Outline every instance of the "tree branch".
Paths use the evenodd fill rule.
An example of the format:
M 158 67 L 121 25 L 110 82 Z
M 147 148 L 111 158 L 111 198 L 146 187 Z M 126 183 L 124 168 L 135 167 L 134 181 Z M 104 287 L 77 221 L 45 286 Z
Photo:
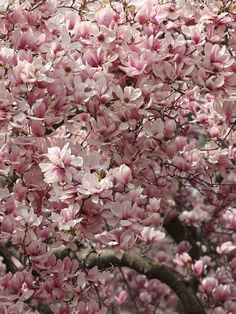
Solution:
M 197 260 L 198 259 L 199 259 L 201 255 L 201 251 L 200 247 L 196 244 L 197 240 L 197 233 L 196 228 L 195 228 L 191 226 L 186 226 L 180 221 L 178 217 L 174 217 L 164 222 L 164 227 L 170 236 L 174 239 L 176 243 L 179 243 L 184 240 L 188 241 L 191 245 L 192 246 L 189 253 L 192 258 Z
M 4 247 L 0 247 L 0 257 L 1 255 L 3 257 L 3 261 L 6 266 L 7 272 L 11 272 L 12 274 L 16 273 L 18 269 L 17 268 L 13 262 L 12 259 L 12 257 L 8 250 Z
M 193 289 L 189 283 L 185 280 L 183 276 L 168 266 L 166 265 L 160 264 L 146 258 L 130 253 L 124 253 L 120 259 L 114 253 L 110 252 L 103 252 L 99 254 L 97 253 L 90 253 L 85 262 L 85 267 L 91 268 L 96 266 L 100 269 L 104 269 L 117 266 L 122 267 L 127 267 L 145 275 L 149 279 L 157 279 L 169 286 L 173 290 L 180 300 L 185 310 L 186 314 L 205 314 L 204 309 L 199 299 L 195 294 Z
M 10 251 L 6 248 L 4 247 L 0 247 L 0 256 L 4 257 L 3 258 L 3 262 L 5 263 L 7 270 L 7 272 L 12 272 L 10 273 L 15 274 L 18 270 L 18 269 L 14 263 L 13 263 L 12 259 L 12 255 Z M 49 305 L 47 304 L 39 303 L 37 307 L 38 312 L 44 314 L 51 314 L 53 313 L 50 309 Z

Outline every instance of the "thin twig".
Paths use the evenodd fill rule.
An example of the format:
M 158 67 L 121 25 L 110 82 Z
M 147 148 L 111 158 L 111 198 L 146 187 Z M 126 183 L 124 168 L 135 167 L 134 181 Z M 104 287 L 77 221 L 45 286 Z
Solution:
M 129 284 L 127 280 L 121 267 L 119 267 L 119 270 L 121 274 L 122 278 L 124 282 L 127 287 L 128 292 L 130 296 L 130 298 L 134 305 L 136 312 L 139 313 L 138 307 L 137 305 L 131 289 Z

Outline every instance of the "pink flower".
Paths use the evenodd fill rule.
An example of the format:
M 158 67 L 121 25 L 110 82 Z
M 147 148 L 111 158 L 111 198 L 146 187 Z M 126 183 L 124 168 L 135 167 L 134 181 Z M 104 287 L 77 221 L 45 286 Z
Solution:
M 192 265 L 192 269 L 194 273 L 197 277 L 201 276 L 201 274 L 202 274 L 204 270 L 204 266 L 205 266 L 203 261 L 201 260 L 197 261 L 193 264 L 195 265 Z
M 58 147 L 52 147 L 48 149 L 48 154 L 45 154 L 48 158 L 50 162 L 48 163 L 40 163 L 40 165 L 39 165 L 41 169 L 45 174 L 45 182 L 48 183 L 55 183 L 66 180 L 69 182 L 72 180 L 72 168 L 70 167 L 81 167 L 83 163 L 83 160 L 81 156 L 76 157 L 73 155 L 71 155 L 71 151 L 69 147 L 69 143 L 68 143 L 61 149 Z
M 76 40 L 78 38 L 82 38 L 84 40 L 90 39 L 90 37 L 97 35 L 99 33 L 99 29 L 97 25 L 96 24 L 89 21 L 82 21 L 79 23 L 78 24 L 76 36 Z
M 206 43 L 205 48 L 205 63 L 208 68 L 210 64 L 212 66 L 213 66 L 219 70 L 223 68 L 224 68 L 228 67 L 232 65 L 234 61 L 230 56 L 230 55 L 226 49 L 226 46 L 221 47 L 217 44 L 213 45 L 210 43 Z
M 105 52 L 100 48 L 96 49 L 98 50 L 91 49 L 86 51 L 86 52 L 83 57 L 84 62 L 94 68 L 101 67 L 105 60 Z
M 144 227 L 141 232 L 141 239 L 147 243 L 147 244 L 151 243 L 155 241 L 159 241 L 163 239 L 165 237 L 165 233 L 160 231 L 161 230 L 156 230 L 152 227 Z
M 46 131 L 45 127 L 41 121 L 37 120 L 31 120 L 31 123 L 30 124 L 33 135 L 37 137 L 42 137 L 44 136 Z
M 178 254 L 183 254 L 185 252 L 189 252 L 191 248 L 191 244 L 187 241 L 181 241 L 178 246 Z
M 25 184 L 28 187 L 35 188 L 44 190 L 46 186 L 45 182 L 43 180 L 44 178 L 39 166 L 35 164 L 30 167 L 30 169 L 26 172 L 25 172 L 23 176 Z
M 184 267 L 192 262 L 192 260 L 189 254 L 185 252 L 184 253 L 180 255 L 178 253 L 176 256 L 174 260 L 175 263 L 179 266 Z
M 9 0 L 3 1 L 5 0 L 0 0 L 0 11 L 3 12 L 7 9 L 8 6 L 10 1 Z
M 219 285 L 214 289 L 213 294 L 214 297 L 217 301 L 222 303 L 229 299 L 231 296 L 231 289 L 229 285 L 225 285 L 221 284 Z
M 114 31 L 110 29 L 105 26 L 102 25 L 100 28 L 100 33 L 97 37 L 98 43 L 99 41 L 102 45 L 103 42 L 106 44 L 112 43 L 116 38 L 116 34 L 115 31 Z
M 163 134 L 166 138 L 170 138 L 172 136 L 176 129 L 176 123 L 175 121 L 171 119 L 172 120 L 168 120 L 164 123 Z
M 199 24 L 200 25 L 189 26 L 183 25 L 181 28 L 182 32 L 187 36 L 191 38 L 191 39 L 196 45 L 200 43 L 203 39 L 204 41 L 203 32 L 203 25 Z
M 103 25 L 109 28 L 113 28 L 112 26 L 114 25 L 114 21 L 119 19 L 119 16 L 117 12 L 116 12 L 111 8 L 106 6 L 106 7 L 101 9 L 97 12 L 96 13 L 96 19 L 98 22 L 98 24 Z
M 216 278 L 208 277 L 203 279 L 200 287 L 200 291 L 201 291 L 206 294 L 209 295 L 211 295 L 212 294 L 214 289 L 218 286 L 218 280 Z
M 3 46 L 0 50 L 0 63 L 5 66 L 12 66 L 16 65 L 16 57 L 14 49 L 8 48 Z
M 12 234 L 15 228 L 15 225 L 14 218 L 11 216 L 4 216 L 1 222 L 1 228 L 2 232 L 5 232 L 10 234 L 11 232 Z
M 124 62 L 125 66 L 120 66 L 120 69 L 124 71 L 130 76 L 134 76 L 143 74 L 148 64 L 147 60 L 146 62 L 146 58 L 145 54 L 143 54 L 139 55 L 134 52 L 131 54 L 129 54 L 128 58 L 128 62 Z
M 73 275 L 77 270 L 79 268 L 79 264 L 77 260 L 71 260 L 68 256 L 64 258 L 63 263 L 63 267 L 65 272 L 69 274 L 69 275 L 73 277 Z
M 226 211 L 224 215 L 223 216 L 223 217 L 227 224 L 229 228 L 233 228 L 231 229 L 236 230 L 236 209 L 232 209 L 227 211 Z
M 112 247 L 119 246 L 120 249 L 126 251 L 127 251 L 133 247 L 136 241 L 136 238 L 134 234 L 131 230 L 128 230 L 128 229 L 124 231 L 119 229 L 117 229 L 107 233 L 109 232 L 103 232 L 103 233 L 96 236 L 96 238 L 105 244 Z
M 13 191 L 16 198 L 19 202 L 21 202 L 25 199 L 27 192 L 27 188 L 24 186 L 23 185 L 21 180 L 20 179 L 16 181 L 18 182 L 14 185 Z
M 130 168 L 124 164 L 119 167 L 120 168 L 115 168 L 113 172 L 114 177 L 116 178 L 119 183 L 126 185 L 132 180 L 132 174 Z
M 221 255 L 225 255 L 229 254 L 233 251 L 236 250 L 236 245 L 235 245 L 230 241 L 226 241 L 228 242 L 225 242 L 220 246 L 217 247 L 217 252 Z
M 81 184 L 78 188 L 78 191 L 82 194 L 89 195 L 98 194 L 104 190 L 110 189 L 112 187 L 112 183 L 108 177 L 102 178 L 104 179 L 99 180 L 98 176 L 96 176 L 96 174 L 87 173 L 83 176 Z
M 44 181 L 49 184 L 51 183 L 55 183 L 60 182 L 65 180 L 65 173 L 64 169 L 58 167 L 50 163 L 42 163 L 39 165 L 42 171 L 43 172 L 45 173 L 45 177 Z
M 123 91 L 119 84 L 115 88 L 115 92 L 118 98 L 122 101 L 123 105 L 132 106 L 136 108 L 139 107 L 136 105 L 141 104 L 141 99 L 140 101 L 136 101 L 141 97 L 142 94 L 141 89 L 138 88 L 136 89 L 131 86 L 126 86 Z
M 26 60 L 18 60 L 17 64 L 14 68 L 13 77 L 15 80 L 16 84 L 27 83 L 35 83 L 36 81 L 40 82 L 44 81 L 50 83 L 54 82 L 53 78 L 48 78 L 45 74 L 46 70 L 47 72 L 52 64 L 49 63 L 43 67 L 39 60 L 35 60 L 32 62 L 30 62 Z
M 120 305 L 124 304 L 128 297 L 128 293 L 124 290 L 122 290 L 119 294 L 117 298 L 116 298 L 119 305 Z

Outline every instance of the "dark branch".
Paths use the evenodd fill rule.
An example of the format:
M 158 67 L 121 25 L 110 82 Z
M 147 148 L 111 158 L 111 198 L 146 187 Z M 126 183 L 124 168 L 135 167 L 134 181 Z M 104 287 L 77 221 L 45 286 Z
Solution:
M 18 270 L 14 263 L 13 263 L 11 255 L 7 248 L 3 247 L 0 247 L 0 256 L 4 257 L 3 258 L 3 262 L 6 266 L 7 272 L 11 272 L 13 275 Z
M 124 253 L 120 259 L 114 253 L 110 252 L 104 252 L 99 254 L 95 253 L 91 253 L 87 258 L 85 262 L 85 266 L 89 268 L 96 266 L 100 269 L 104 269 L 117 266 L 120 267 L 127 267 L 145 275 L 149 279 L 157 279 L 169 286 L 173 290 L 180 300 L 185 310 L 186 314 L 206 314 L 201 303 L 190 284 L 185 280 L 183 276 L 171 268 L 165 265 L 157 263 L 151 260 L 129 253 Z
M 10 273 L 15 274 L 18 270 L 18 269 L 14 263 L 13 263 L 12 259 L 12 255 L 10 251 L 6 248 L 4 247 L 0 247 L 0 256 L 4 257 L 3 258 L 3 262 L 4 262 L 6 266 L 7 272 L 12 272 Z M 47 304 L 39 303 L 37 307 L 38 312 L 42 314 L 51 314 L 53 313 L 50 309 L 49 305 Z
M 201 254 L 201 250 L 199 246 L 195 243 L 198 241 L 197 236 L 197 232 L 196 228 L 192 227 L 184 226 L 182 222 L 177 218 L 179 217 L 174 217 L 164 222 L 164 227 L 170 236 L 174 239 L 176 243 L 180 243 L 180 242 L 185 240 L 189 242 L 192 246 L 190 251 L 189 253 L 192 258 L 196 260 L 200 258 Z

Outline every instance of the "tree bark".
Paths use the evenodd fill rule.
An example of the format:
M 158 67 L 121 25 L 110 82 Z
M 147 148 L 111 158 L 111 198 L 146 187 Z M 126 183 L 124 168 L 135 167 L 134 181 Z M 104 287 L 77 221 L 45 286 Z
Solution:
M 163 223 L 164 227 L 170 236 L 174 239 L 176 243 L 180 243 L 182 241 L 187 241 L 191 244 L 191 248 L 189 252 L 190 256 L 194 259 L 196 260 L 200 258 L 201 254 L 201 250 L 199 246 L 195 243 L 198 241 L 197 236 L 197 229 L 192 226 L 186 226 L 180 221 L 178 217 L 174 217 Z
M 182 304 L 186 314 L 204 314 L 206 313 L 201 303 L 190 284 L 183 276 L 174 270 L 170 267 L 166 265 L 160 264 L 146 258 L 130 253 L 124 253 L 120 259 L 114 253 L 110 252 L 103 252 L 99 254 L 97 253 L 91 253 L 87 258 L 85 262 L 85 267 L 91 268 L 96 266 L 100 269 L 106 269 L 106 268 L 119 266 L 120 267 L 127 267 L 145 275 L 149 279 L 157 279 L 171 288 L 178 297 Z

